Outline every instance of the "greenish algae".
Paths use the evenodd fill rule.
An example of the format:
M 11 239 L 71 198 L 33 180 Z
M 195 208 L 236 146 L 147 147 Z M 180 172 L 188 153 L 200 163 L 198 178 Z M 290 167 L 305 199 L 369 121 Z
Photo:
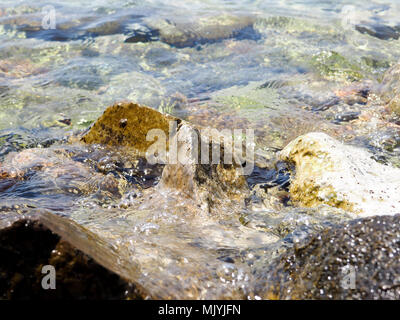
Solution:
M 345 57 L 334 51 L 322 51 L 312 56 L 311 63 L 312 67 L 316 69 L 319 74 L 323 77 L 329 80 L 337 80 L 358 81 L 364 78 L 362 71 L 358 64 L 352 62 L 345 58 Z
M 82 137 L 82 141 L 89 144 L 102 144 L 112 146 L 122 146 L 133 147 L 140 152 L 145 152 L 155 142 L 146 140 L 147 133 L 153 129 L 159 129 L 163 131 L 168 138 L 169 131 L 169 121 L 178 120 L 171 116 L 163 115 L 157 111 L 147 107 L 128 102 L 117 103 L 106 109 L 102 116 L 98 120 L 91 128 L 89 132 Z

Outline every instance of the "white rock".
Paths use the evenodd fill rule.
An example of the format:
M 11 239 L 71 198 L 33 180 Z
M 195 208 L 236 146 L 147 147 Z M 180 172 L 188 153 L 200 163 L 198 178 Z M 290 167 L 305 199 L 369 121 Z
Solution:
M 391 214 L 400 213 L 400 170 L 392 167 L 381 164 L 372 159 L 372 154 L 362 149 L 344 144 L 323 133 L 316 132 L 300 136 L 287 145 L 279 154 L 280 159 L 295 164 L 295 172 L 291 182 L 290 191 L 293 202 L 299 206 L 315 207 L 321 204 L 326 204 L 337 207 L 365 216 Z

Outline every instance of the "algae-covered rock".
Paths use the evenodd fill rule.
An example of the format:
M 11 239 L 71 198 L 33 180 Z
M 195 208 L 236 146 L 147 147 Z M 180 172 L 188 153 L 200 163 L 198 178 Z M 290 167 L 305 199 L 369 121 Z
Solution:
M 132 147 L 140 152 L 144 152 L 155 142 L 146 140 L 147 133 L 153 129 L 161 129 L 168 137 L 169 131 L 169 121 L 178 120 L 171 116 L 163 115 L 157 111 L 147 107 L 132 103 L 117 103 L 106 109 L 103 114 L 90 129 L 90 131 L 82 137 L 82 141 L 88 144 L 97 143 L 112 146 L 123 146 Z
M 33 298 L 38 299 L 139 299 L 143 297 L 135 290 L 137 289 L 122 277 L 99 264 L 98 260 L 105 260 L 88 256 L 81 248 L 88 252 L 89 246 L 84 244 L 85 238 L 90 241 L 90 252 L 95 248 L 105 256 L 110 256 L 110 250 L 101 247 L 101 242 L 94 241 L 95 236 L 83 228 L 79 228 L 67 219 L 61 219 L 54 215 L 39 214 L 28 217 L 20 217 L 15 221 L 9 220 L 10 224 L 5 226 L 0 223 L 0 255 L 1 259 L 0 268 L 0 299 L 24 300 Z M 49 274 L 49 269 L 41 269 L 49 264 L 56 269 L 55 290 L 43 290 L 42 283 L 43 277 Z M 69 242 L 64 237 L 69 238 Z
M 302 243 L 297 245 L 279 258 L 271 265 L 264 297 L 271 299 L 400 299 L 400 253 L 399 249 L 400 241 L 400 215 L 393 216 L 380 216 L 354 220 L 343 225 L 327 229 L 311 237 Z
M 383 165 L 372 159 L 372 154 L 356 147 L 345 145 L 323 133 L 310 133 L 299 137 L 287 145 L 279 154 L 281 160 L 294 164 L 293 176 L 290 187 L 290 193 L 293 202 L 300 206 L 315 207 L 321 204 L 326 204 L 364 215 L 394 214 L 400 212 L 400 170 L 392 167 Z
M 330 80 L 343 80 L 354 81 L 361 80 L 363 77 L 361 69 L 356 63 L 350 61 L 338 53 L 334 51 L 323 51 L 319 53 L 314 55 L 311 61 L 312 66 L 324 77 Z

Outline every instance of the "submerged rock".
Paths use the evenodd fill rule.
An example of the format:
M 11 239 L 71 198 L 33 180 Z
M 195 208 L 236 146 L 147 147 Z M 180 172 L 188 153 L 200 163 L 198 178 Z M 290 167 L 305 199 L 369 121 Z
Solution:
M 351 81 L 357 81 L 363 78 L 362 70 L 358 64 L 347 59 L 345 57 L 334 51 L 321 51 L 313 56 L 311 60 L 311 64 L 318 72 L 323 77 L 330 80 L 337 80 L 341 79 Z
M 365 216 L 374 215 L 394 214 L 400 212 L 400 170 L 392 167 L 383 165 L 372 159 L 372 154 L 354 146 L 345 145 L 325 134 L 316 132 L 304 135 L 299 137 L 287 145 L 279 154 L 280 159 L 294 165 L 293 174 L 290 188 L 291 200 L 299 206 L 315 207 L 321 204 L 326 204 Z
M 102 168 L 102 164 L 109 165 L 106 158 L 107 151 L 102 150 L 103 158 L 98 160 L 86 158 L 88 154 L 95 157 L 95 154 L 81 148 L 52 147 L 48 148 L 38 148 L 26 149 L 18 153 L 9 153 L 0 165 L 0 200 L 0 212 L 14 211 L 15 207 L 19 208 L 16 212 L 23 213 L 26 206 L 35 207 L 39 206 L 46 209 L 61 211 L 68 210 L 74 201 L 82 195 L 86 195 L 103 202 L 109 199 L 119 199 L 126 189 L 132 182 L 129 176 L 119 168 Z M 136 173 L 134 168 L 130 169 Z M 53 201 L 48 201 L 50 197 Z
M 396 40 L 399 39 L 400 33 L 400 29 L 397 25 L 397 27 L 393 27 L 385 25 L 375 24 L 359 24 L 355 26 L 356 30 L 363 34 L 367 34 L 382 40 L 388 40 L 392 39 Z
M 158 40 L 158 31 L 154 30 L 152 30 L 143 25 L 138 24 L 134 24 L 131 29 L 129 33 L 129 37 L 123 42 L 128 43 L 144 43 Z
M 42 27 L 42 16 L 36 12 L 36 14 L 15 16 L 1 20 L 0 25 L 4 25 L 5 29 L 11 29 L 15 28 L 20 32 L 24 32 L 27 38 L 36 38 L 48 41 L 65 41 L 84 40 L 90 38 L 120 34 L 133 35 L 132 25 L 139 24 L 143 16 L 135 14 L 112 14 L 104 20 L 93 15 L 86 16 L 84 15 L 74 20 L 62 19 L 59 23 L 57 20 L 57 28 L 46 29 Z
M 343 225 L 326 229 L 291 249 L 280 257 L 271 265 L 264 297 L 270 299 L 400 299 L 400 215 L 394 216 L 383 216 L 354 220 Z
M 239 16 L 234 16 L 226 14 L 221 15 L 208 17 L 203 17 L 193 22 L 174 21 L 166 20 L 148 21 L 147 25 L 152 29 L 158 31 L 160 40 L 168 44 L 179 48 L 190 47 L 207 43 L 211 43 L 231 38 L 259 40 L 260 36 L 257 31 L 252 28 L 255 21 L 255 17 Z

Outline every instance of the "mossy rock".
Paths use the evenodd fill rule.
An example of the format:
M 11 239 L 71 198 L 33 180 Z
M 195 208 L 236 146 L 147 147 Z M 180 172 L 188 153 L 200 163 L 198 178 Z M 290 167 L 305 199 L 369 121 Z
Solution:
M 147 141 L 146 137 L 149 131 L 153 129 L 161 129 L 168 138 L 169 130 L 169 122 L 179 120 L 169 115 L 164 115 L 159 112 L 148 107 L 129 102 L 117 103 L 106 109 L 102 116 L 96 121 L 87 134 L 82 137 L 82 141 L 89 144 L 102 144 L 110 146 L 122 146 L 131 147 L 140 152 L 145 152 L 155 141 Z
M 362 79 L 363 77 L 361 68 L 356 64 L 351 62 L 344 57 L 338 53 L 334 51 L 322 51 L 312 57 L 311 61 L 311 65 L 316 69 L 321 76 L 330 80 L 337 80 L 358 81 Z

